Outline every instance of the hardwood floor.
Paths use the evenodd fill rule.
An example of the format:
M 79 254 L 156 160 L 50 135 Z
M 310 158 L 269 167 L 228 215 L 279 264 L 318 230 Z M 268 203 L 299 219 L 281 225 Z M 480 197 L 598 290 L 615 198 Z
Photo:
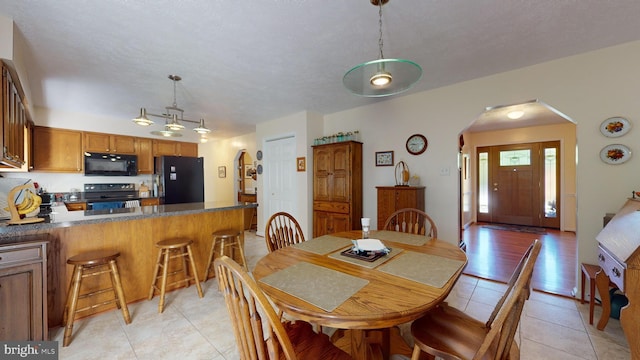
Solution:
M 507 282 L 520 259 L 530 244 L 537 238 L 542 241 L 542 248 L 535 266 L 532 282 L 532 287 L 537 290 L 558 295 L 572 297 L 572 291 L 576 285 L 577 262 L 576 257 L 576 238 L 574 232 L 563 232 L 547 228 L 547 234 L 542 235 L 484 228 L 481 223 L 472 225 L 463 231 L 463 238 L 467 246 L 468 264 L 463 273 L 481 278 L 503 282 Z

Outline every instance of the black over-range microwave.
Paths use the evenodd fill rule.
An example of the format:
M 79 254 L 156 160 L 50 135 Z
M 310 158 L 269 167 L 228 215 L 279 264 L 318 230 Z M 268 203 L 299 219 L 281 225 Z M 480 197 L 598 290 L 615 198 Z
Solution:
M 136 176 L 138 171 L 137 160 L 137 155 L 126 155 L 103 153 L 93 153 L 85 152 L 84 163 L 84 169 L 85 175 L 94 176 L 92 175 L 113 176 Z

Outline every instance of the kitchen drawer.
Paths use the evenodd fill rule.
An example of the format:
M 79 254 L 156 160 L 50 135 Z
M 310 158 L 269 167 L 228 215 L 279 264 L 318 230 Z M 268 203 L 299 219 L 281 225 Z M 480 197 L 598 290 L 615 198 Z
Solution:
M 617 285 L 620 290 L 624 292 L 625 276 L 625 272 L 626 268 L 621 264 L 612 256 L 608 252 L 607 250 L 600 246 L 598 248 L 598 258 L 599 264 L 605 273 L 605 274 L 609 276 L 610 281 Z
M 0 267 L 12 266 L 16 264 L 43 260 L 42 248 L 39 245 L 38 247 L 32 247 L 16 249 L 2 249 L 0 252 Z
M 350 213 L 350 204 L 343 202 L 332 202 L 318 201 L 314 201 L 313 208 L 314 211 L 321 211 L 348 214 Z

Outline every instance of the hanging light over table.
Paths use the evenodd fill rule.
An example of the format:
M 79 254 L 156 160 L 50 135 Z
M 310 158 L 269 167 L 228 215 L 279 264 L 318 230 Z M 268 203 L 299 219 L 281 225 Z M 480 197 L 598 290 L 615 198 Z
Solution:
M 157 114 L 147 113 L 145 108 L 140 108 L 140 115 L 132 120 L 133 122 L 142 126 L 149 126 L 155 123 L 147 117 L 147 115 L 166 119 L 165 120 L 164 130 L 152 131 L 151 134 L 166 137 L 179 137 L 183 135 L 179 132 L 186 127 L 180 122 L 187 122 L 197 124 L 199 125 L 192 130 L 203 136 L 212 131 L 205 126 L 204 119 L 197 121 L 186 119 L 183 116 L 184 110 L 177 106 L 176 95 L 176 83 L 181 80 L 181 77 L 177 75 L 170 75 L 167 77 L 173 81 L 173 105 L 165 107 L 167 113 L 161 114 Z
M 406 91 L 418 81 L 422 75 L 422 70 L 420 66 L 414 62 L 402 59 L 385 59 L 383 53 L 382 22 L 382 6 L 389 0 L 370 0 L 372 4 L 379 7 L 379 59 L 363 63 L 356 66 L 347 72 L 343 78 L 343 83 L 346 88 L 354 94 L 367 97 L 381 97 L 394 95 Z

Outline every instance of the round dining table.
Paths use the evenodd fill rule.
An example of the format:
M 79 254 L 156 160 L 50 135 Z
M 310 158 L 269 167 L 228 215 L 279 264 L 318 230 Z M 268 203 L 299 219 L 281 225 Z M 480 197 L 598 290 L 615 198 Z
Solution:
M 367 341 L 367 330 L 376 329 L 385 329 L 417 319 L 445 299 L 460 276 L 467 261 L 465 253 L 458 247 L 451 243 L 436 239 L 426 238 L 423 244 L 419 245 L 393 241 L 394 235 L 387 231 L 385 235 L 384 245 L 400 254 L 391 258 L 382 265 L 372 268 L 352 263 L 331 255 L 351 247 L 349 242 L 345 247 L 323 254 L 307 251 L 298 246 L 290 246 L 271 252 L 258 261 L 253 271 L 254 276 L 262 290 L 267 294 L 279 309 L 295 318 L 326 327 L 349 330 L 351 355 L 355 359 L 366 359 L 370 351 Z M 260 280 L 300 263 L 308 263 L 364 280 L 367 283 L 332 310 L 328 311 L 285 291 Z M 401 265 L 408 268 L 421 266 L 416 263 L 401 264 L 411 258 L 402 254 L 427 254 L 444 261 L 454 260 L 456 265 L 445 274 L 440 287 L 429 285 L 381 271 L 383 265 Z M 360 239 L 362 234 L 360 230 L 331 234 L 332 238 Z M 307 274 L 310 288 L 314 284 L 317 276 L 322 276 L 320 272 Z M 444 276 L 434 270 L 433 277 Z M 376 232 L 372 231 L 370 237 L 376 239 Z M 325 289 L 315 289 L 320 295 Z M 321 237 L 309 241 L 322 241 Z

